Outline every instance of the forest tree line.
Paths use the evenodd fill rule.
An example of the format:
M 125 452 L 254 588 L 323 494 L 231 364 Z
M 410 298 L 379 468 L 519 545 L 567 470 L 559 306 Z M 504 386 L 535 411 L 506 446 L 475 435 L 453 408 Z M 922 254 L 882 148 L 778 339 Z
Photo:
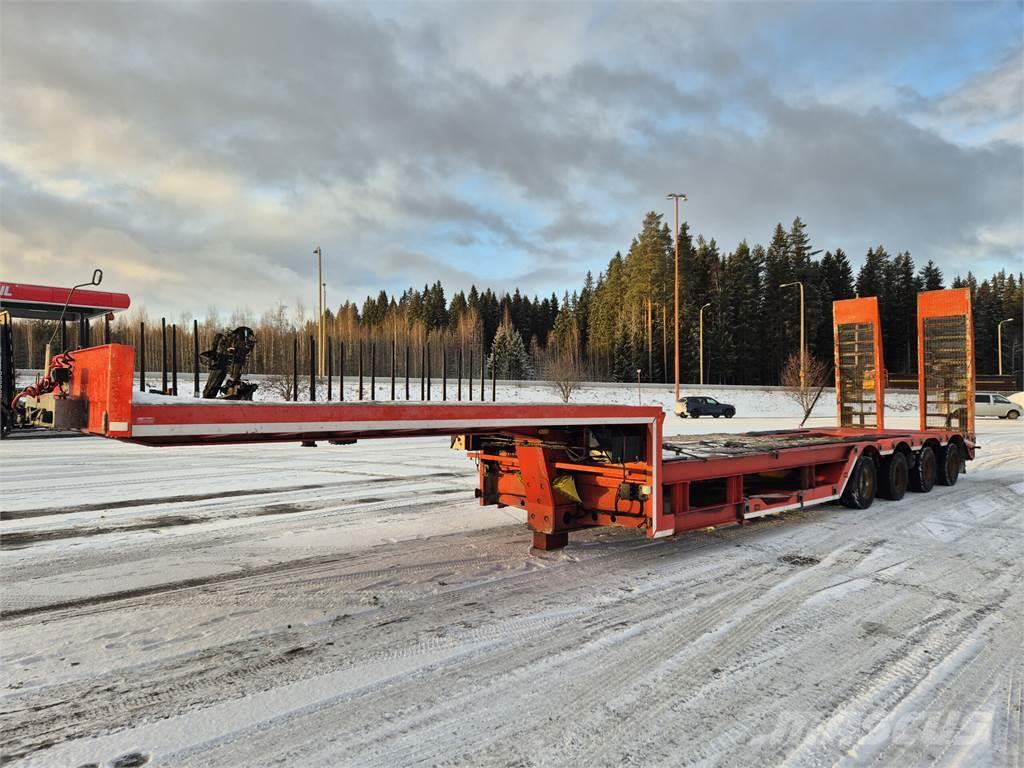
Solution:
M 541 298 L 475 287 L 449 295 L 440 281 L 391 296 L 384 290 L 358 304 L 348 301 L 325 314 L 335 373 L 356 374 L 361 346 L 365 371 L 369 372 L 371 349 L 377 375 L 390 375 L 393 344 L 397 373 L 420 376 L 430 352 L 430 373 L 455 375 L 460 353 L 466 373 L 472 354 L 474 373 L 478 377 L 482 356 L 495 359 L 499 378 L 545 378 L 554 360 L 571 356 L 585 379 L 635 381 L 638 368 L 644 381 L 671 381 L 673 358 L 673 278 L 675 245 L 671 230 L 658 213 L 650 212 L 625 253 L 617 252 L 596 278 L 589 271 L 579 287 Z M 681 378 L 688 383 L 699 380 L 699 316 L 704 306 L 704 380 L 714 384 L 778 385 L 787 358 L 799 349 L 799 288 L 782 284 L 798 282 L 804 285 L 808 355 L 831 363 L 833 353 L 831 305 L 834 300 L 863 296 L 878 296 L 882 321 L 886 367 L 891 372 L 916 372 L 916 302 L 919 291 L 968 286 L 973 295 L 977 370 L 983 374 L 997 371 L 997 323 L 1013 317 L 1003 328 L 1004 373 L 1020 375 L 1022 367 L 1022 307 L 1024 303 L 1024 276 L 1002 271 L 980 281 L 971 272 L 948 281 L 932 260 L 918 266 L 908 251 L 891 253 L 882 245 L 870 248 L 857 266 L 843 250 L 814 251 L 805 224 L 797 217 L 789 228 L 777 225 L 767 245 L 739 243 L 733 251 L 723 253 L 715 239 L 692 235 L 686 223 L 679 228 Z M 299 338 L 299 372 L 309 371 L 309 336 L 316 336 L 316 320 L 298 302 L 292 310 L 282 303 L 258 316 L 238 309 L 226 319 L 214 310 L 198 323 L 200 351 L 207 348 L 217 330 L 244 325 L 254 328 L 258 342 L 249 367 L 252 373 L 291 374 L 295 339 Z M 143 337 L 149 369 L 159 371 L 164 345 L 160 319 L 149 318 L 144 308 L 137 308 L 111 323 L 111 340 L 138 347 Z M 53 330 L 53 323 L 25 322 L 16 324 L 17 367 L 41 367 L 42 345 Z M 192 317 L 184 314 L 175 323 L 180 371 L 191 370 L 194 346 Z M 75 323 L 68 327 L 69 345 L 77 345 Z M 93 343 L 103 334 L 95 323 Z

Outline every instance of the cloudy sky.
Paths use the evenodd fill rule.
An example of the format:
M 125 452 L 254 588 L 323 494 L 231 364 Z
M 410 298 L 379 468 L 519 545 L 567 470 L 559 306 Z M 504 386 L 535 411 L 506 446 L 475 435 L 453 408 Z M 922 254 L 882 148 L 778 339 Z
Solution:
M 69 285 L 102 266 L 109 290 L 124 290 L 153 310 L 173 313 L 315 302 L 313 247 L 323 246 L 330 303 L 439 279 L 455 289 L 476 284 L 562 294 L 628 244 L 648 209 L 670 213 L 666 192 L 687 192 L 686 218 L 729 250 L 741 239 L 766 242 L 775 222 L 804 218 L 816 248 L 843 247 L 858 260 L 871 243 L 936 261 L 949 273 L 1023 268 L 1024 262 L 1024 12 L 1020 3 L 503 3 L 17 3 L 0 4 L 0 250 L 3 279 Z

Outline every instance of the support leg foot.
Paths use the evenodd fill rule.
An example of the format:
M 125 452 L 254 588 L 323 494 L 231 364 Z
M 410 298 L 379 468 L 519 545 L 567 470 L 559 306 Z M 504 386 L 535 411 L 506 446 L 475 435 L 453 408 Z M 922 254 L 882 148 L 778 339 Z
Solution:
M 558 549 L 565 547 L 568 542 L 568 532 L 548 533 L 533 531 L 533 547 L 537 549 L 546 551 Z

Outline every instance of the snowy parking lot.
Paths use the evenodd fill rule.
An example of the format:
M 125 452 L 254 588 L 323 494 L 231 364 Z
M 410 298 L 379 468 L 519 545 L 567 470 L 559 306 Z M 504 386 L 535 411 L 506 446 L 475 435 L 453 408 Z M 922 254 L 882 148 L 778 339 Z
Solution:
M 347 446 L 262 445 L 155 449 L 86 437 L 20 437 L 0 444 L 2 613 L 0 617 L 0 761 L 14 765 L 593 766 L 650 765 L 1022 765 L 1024 718 L 1024 429 L 1018 421 L 978 420 L 979 454 L 957 485 L 856 511 L 831 504 L 735 527 L 651 541 L 633 532 L 605 528 L 574 535 L 565 551 L 532 554 L 521 512 L 476 505 L 474 464 L 438 438 L 369 441 Z M 741 415 L 729 421 L 666 419 L 668 433 L 783 428 L 799 421 L 779 393 L 736 392 Z M 889 426 L 916 427 L 910 396 L 896 396 Z M 590 397 L 636 403 L 636 391 L 590 393 Z M 830 424 L 832 401 L 826 400 L 813 423 Z

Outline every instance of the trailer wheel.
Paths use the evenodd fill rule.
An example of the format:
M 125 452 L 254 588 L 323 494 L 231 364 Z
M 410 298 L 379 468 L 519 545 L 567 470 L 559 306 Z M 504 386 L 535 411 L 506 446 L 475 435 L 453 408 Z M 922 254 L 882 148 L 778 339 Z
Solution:
M 936 481 L 941 485 L 948 486 L 952 486 L 956 484 L 960 471 L 962 462 L 961 461 L 959 448 L 955 443 L 951 442 L 941 451 Z
M 884 459 L 881 467 L 880 486 L 880 495 L 885 499 L 897 501 L 904 497 L 908 487 L 910 472 L 906 456 L 899 452 L 895 452 Z
M 877 469 L 874 460 L 867 456 L 861 456 L 856 462 L 851 476 L 841 497 L 842 504 L 853 509 L 866 509 L 871 506 L 877 492 Z
M 937 462 L 934 450 L 928 446 L 924 446 L 918 453 L 916 461 L 911 469 L 909 487 L 913 492 L 926 493 L 933 489 L 937 473 Z

